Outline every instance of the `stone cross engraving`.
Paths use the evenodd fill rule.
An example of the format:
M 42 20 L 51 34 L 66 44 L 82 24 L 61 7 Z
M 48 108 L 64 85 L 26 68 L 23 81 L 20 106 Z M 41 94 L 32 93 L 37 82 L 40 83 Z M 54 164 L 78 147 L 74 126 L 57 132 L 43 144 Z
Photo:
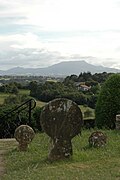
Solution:
M 82 114 L 80 109 L 77 104 L 70 100 L 63 98 L 59 98 L 52 101 L 51 101 L 43 108 L 40 119 L 41 119 L 41 125 L 46 134 L 51 137 L 52 141 L 52 148 L 48 156 L 49 160 L 53 160 L 62 159 L 69 157 L 72 155 L 72 147 L 71 140 L 72 138 L 80 133 L 81 133 L 81 128 L 83 124 Z
M 19 143 L 19 150 L 22 151 L 26 151 L 28 147 L 28 145 L 32 140 L 34 138 L 35 134 L 33 130 L 30 126 L 26 125 L 21 125 L 17 128 L 16 128 L 14 136 L 15 138 Z
M 119 130 L 120 130 L 120 114 L 116 115 L 116 129 Z

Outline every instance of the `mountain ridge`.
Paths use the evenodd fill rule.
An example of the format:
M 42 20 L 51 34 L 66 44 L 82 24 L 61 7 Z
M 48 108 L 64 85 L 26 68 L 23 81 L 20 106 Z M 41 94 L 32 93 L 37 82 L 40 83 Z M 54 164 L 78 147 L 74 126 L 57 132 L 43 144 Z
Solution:
M 41 68 L 32 68 L 16 67 L 6 70 L 0 70 L 0 75 L 34 75 L 51 76 L 65 76 L 73 74 L 79 75 L 82 72 L 91 72 L 92 74 L 97 73 L 107 72 L 110 73 L 119 73 L 120 71 L 120 69 L 111 68 L 102 66 L 101 65 L 97 66 L 86 62 L 87 61 L 64 61 L 47 67 Z

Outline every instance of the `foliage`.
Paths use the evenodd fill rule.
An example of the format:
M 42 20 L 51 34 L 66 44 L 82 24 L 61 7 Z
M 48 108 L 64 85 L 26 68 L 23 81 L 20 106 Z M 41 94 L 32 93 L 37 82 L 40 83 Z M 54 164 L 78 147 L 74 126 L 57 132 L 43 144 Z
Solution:
M 96 106 L 95 112 L 96 116 L 96 123 L 99 128 L 103 127 L 104 126 L 108 128 L 115 128 L 115 119 L 116 115 L 120 109 L 120 74 L 113 74 L 115 75 L 111 75 L 106 81 L 102 87 L 101 92 L 100 92 Z
M 13 94 L 18 94 L 19 91 L 16 83 L 8 83 L 10 84 L 6 84 L 0 87 L 0 92 L 12 93 Z
M 87 101 L 87 105 L 92 108 L 95 109 L 95 106 L 97 101 L 98 95 L 96 94 L 97 95 L 92 94 L 94 95 L 88 96 Z
M 33 115 L 33 120 L 35 123 L 33 129 L 34 127 L 34 130 L 38 131 L 42 131 L 40 120 L 40 116 L 42 109 L 42 107 L 36 107 L 33 111 L 32 117 Z
M 89 72 L 82 72 L 84 73 L 80 73 L 79 76 L 74 75 L 68 76 L 64 79 L 64 83 L 67 83 L 68 85 L 69 81 L 76 82 L 86 82 L 86 85 L 97 85 L 99 83 L 103 83 L 107 78 L 108 77 L 113 73 L 102 72 L 104 73 L 98 73 L 92 74 Z
M 90 96 L 88 96 L 84 93 L 78 90 L 76 86 L 72 83 L 70 83 L 66 85 L 66 83 L 54 82 L 46 82 L 42 84 L 37 84 L 33 86 L 30 87 L 32 87 L 30 93 L 30 95 L 36 98 L 41 101 L 47 102 L 53 100 L 53 99 L 61 97 L 70 99 L 74 101 L 75 102 L 80 105 L 89 104 L 93 104 L 93 102 L 95 107 L 96 99 L 97 98 L 87 98 Z M 31 84 L 34 84 L 34 82 L 32 83 L 31 81 Z
M 30 95 L 36 98 L 41 101 L 47 102 L 52 100 L 56 98 L 63 97 L 68 98 L 74 101 L 78 104 L 83 105 L 85 104 L 91 107 L 91 108 L 95 108 L 96 103 L 97 99 L 99 93 L 101 88 L 101 84 L 105 81 L 105 79 L 111 75 L 110 73 L 105 73 L 107 72 L 93 74 L 93 75 L 89 72 L 83 72 L 85 73 L 80 73 L 80 75 L 79 76 L 72 74 L 71 76 L 67 76 L 64 80 L 63 82 L 58 82 L 48 81 L 41 83 L 39 83 L 35 81 L 30 82 L 29 87 L 30 91 Z M 77 84 L 81 84 L 82 83 L 92 88 L 88 91 L 82 91 L 78 88 Z
M 19 96 L 13 95 L 11 95 L 5 99 L 4 104 L 0 106 L 0 138 L 9 138 L 14 136 L 14 132 L 16 128 L 17 127 L 22 124 L 27 124 L 31 126 L 35 131 L 37 131 L 41 130 L 40 121 L 40 117 L 41 109 L 40 107 L 36 107 L 32 112 L 31 116 L 31 120 L 29 123 L 29 115 L 28 113 L 29 107 L 25 106 L 27 105 L 23 106 L 26 107 L 25 109 L 21 111 L 17 111 L 13 112 L 10 114 L 8 114 L 10 112 L 17 107 L 22 103 L 28 100 L 29 98 L 31 98 L 26 95 L 17 95 Z M 8 115 L 6 115 L 7 113 Z
M 35 81 L 31 81 L 29 84 L 30 94 L 31 96 L 35 96 L 37 88 L 37 82 Z
M 14 105 L 18 105 L 28 100 L 29 99 L 31 98 L 26 95 L 17 94 L 19 95 L 17 95 L 10 95 L 4 99 L 4 105 L 12 105 L 10 104 Z

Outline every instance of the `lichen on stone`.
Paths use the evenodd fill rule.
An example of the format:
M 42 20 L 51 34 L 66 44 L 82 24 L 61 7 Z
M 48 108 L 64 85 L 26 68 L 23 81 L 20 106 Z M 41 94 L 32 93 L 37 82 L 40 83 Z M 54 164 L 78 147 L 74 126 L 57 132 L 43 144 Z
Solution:
M 68 99 L 63 98 L 59 98 L 52 101 L 51 101 L 46 105 L 45 106 L 41 114 L 41 118 L 40 116 L 41 121 L 41 125 L 44 131 L 51 137 L 53 144 L 52 148 L 49 155 L 49 159 L 55 159 L 69 157 L 71 154 L 72 156 L 72 148 L 71 139 L 75 136 L 81 132 L 81 128 L 83 124 L 82 114 L 80 109 L 77 104 L 72 101 Z
M 105 146 L 107 141 L 107 137 L 104 133 L 100 131 L 95 131 L 97 132 L 93 132 L 90 136 L 88 140 L 89 142 L 89 146 L 92 147 L 99 147 L 97 148 L 101 147 L 104 147 Z
M 30 126 L 26 125 L 21 125 L 17 128 L 16 129 L 14 135 L 15 139 L 19 142 L 19 150 L 22 151 L 26 151 L 29 143 L 31 142 L 35 135 L 34 131 Z

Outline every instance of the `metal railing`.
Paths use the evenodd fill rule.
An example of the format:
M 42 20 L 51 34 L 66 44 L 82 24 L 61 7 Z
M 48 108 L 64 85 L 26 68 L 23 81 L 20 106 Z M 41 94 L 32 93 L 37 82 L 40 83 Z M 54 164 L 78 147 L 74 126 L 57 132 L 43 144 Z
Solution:
M 26 101 L 12 110 L 4 115 L 5 116 L 0 117 L 2 118 L 6 117 L 15 112 L 16 113 L 19 115 L 21 111 L 22 111 L 28 108 L 28 124 L 32 123 L 31 122 L 31 111 L 36 107 L 36 103 L 35 99 L 30 99 Z

